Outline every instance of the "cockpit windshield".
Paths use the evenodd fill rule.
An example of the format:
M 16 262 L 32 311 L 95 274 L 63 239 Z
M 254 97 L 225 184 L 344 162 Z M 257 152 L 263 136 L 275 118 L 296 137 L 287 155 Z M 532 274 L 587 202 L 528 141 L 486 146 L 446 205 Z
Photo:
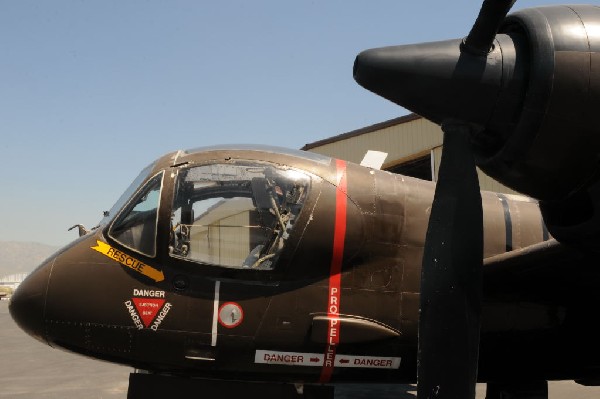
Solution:
M 120 213 L 118 218 L 114 221 L 110 229 L 109 235 L 114 239 L 129 248 L 148 256 L 155 256 L 156 252 L 156 236 L 161 186 L 163 172 L 161 172 L 152 178 L 136 196 L 135 200 L 129 203 L 128 207 Z
M 256 162 L 239 162 L 234 164 L 212 164 L 182 169 L 178 174 L 172 214 L 170 252 L 171 256 L 202 263 L 234 268 L 248 268 L 268 271 L 273 268 L 286 242 L 308 194 L 310 179 L 305 173 Z
M 127 202 L 137 190 L 140 186 L 143 181 L 148 177 L 154 166 L 156 162 L 152 162 L 152 163 L 145 167 L 118 199 L 115 204 L 111 207 L 110 211 L 106 212 L 103 218 L 99 223 L 99 225 L 103 225 L 109 222 Z

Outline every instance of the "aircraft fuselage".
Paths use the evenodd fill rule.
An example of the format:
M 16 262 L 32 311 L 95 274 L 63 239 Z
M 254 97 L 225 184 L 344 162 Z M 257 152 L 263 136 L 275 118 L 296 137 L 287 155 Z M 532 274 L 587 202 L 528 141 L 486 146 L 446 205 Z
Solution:
M 167 154 L 150 166 L 118 206 L 96 229 L 67 246 L 41 265 L 14 294 L 10 311 L 24 330 L 48 344 L 90 356 L 157 372 L 237 380 L 276 380 L 294 382 L 415 382 L 416 370 L 420 272 L 426 230 L 435 184 L 309 153 L 271 148 L 229 148 L 225 147 Z M 514 289 L 491 277 L 485 277 L 480 367 L 480 379 L 500 379 L 514 377 L 575 378 L 588 375 L 600 362 L 591 354 L 574 353 L 563 346 L 573 335 L 582 311 L 568 313 L 574 298 L 551 298 L 543 288 L 532 286 L 529 297 L 517 296 Z M 484 215 L 484 258 L 523 248 L 549 239 L 536 202 L 524 197 L 482 192 Z

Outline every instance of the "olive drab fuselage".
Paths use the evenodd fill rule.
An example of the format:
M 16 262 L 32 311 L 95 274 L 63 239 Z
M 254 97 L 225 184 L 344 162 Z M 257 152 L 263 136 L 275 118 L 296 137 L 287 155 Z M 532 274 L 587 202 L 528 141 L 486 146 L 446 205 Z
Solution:
M 163 156 L 144 171 L 100 225 L 47 260 L 25 281 L 13 300 L 11 311 L 23 329 L 46 343 L 90 356 L 153 371 L 224 379 L 323 382 L 365 381 L 380 382 L 415 381 L 421 260 L 435 184 L 310 153 L 275 148 L 242 146 L 180 151 Z M 572 312 L 573 298 L 549 298 L 547 291 L 534 286 L 522 295 L 495 274 L 485 278 L 480 370 L 480 379 L 530 375 L 583 377 L 600 364 L 600 359 L 555 348 L 575 334 L 580 309 Z M 526 197 L 482 192 L 484 215 L 484 257 L 489 259 L 550 240 L 536 202 Z M 599 303 L 586 304 L 591 310 Z

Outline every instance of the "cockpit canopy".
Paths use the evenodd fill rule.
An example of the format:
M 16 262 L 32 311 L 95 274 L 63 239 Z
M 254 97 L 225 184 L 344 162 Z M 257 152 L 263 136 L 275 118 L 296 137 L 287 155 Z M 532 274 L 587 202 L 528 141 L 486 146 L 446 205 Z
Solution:
M 292 230 L 309 192 L 311 180 L 308 174 L 273 164 L 255 161 L 236 161 L 178 168 L 177 176 L 163 176 L 162 172 L 151 178 L 123 210 L 111 225 L 109 232 L 111 238 L 129 248 L 150 257 L 156 256 L 156 238 L 159 207 L 168 206 L 171 210 L 168 230 L 170 234 L 168 252 L 171 257 L 197 263 L 216 265 L 224 267 L 269 270 L 273 269 Z M 161 192 L 164 184 L 172 184 L 174 194 L 167 204 L 160 204 Z

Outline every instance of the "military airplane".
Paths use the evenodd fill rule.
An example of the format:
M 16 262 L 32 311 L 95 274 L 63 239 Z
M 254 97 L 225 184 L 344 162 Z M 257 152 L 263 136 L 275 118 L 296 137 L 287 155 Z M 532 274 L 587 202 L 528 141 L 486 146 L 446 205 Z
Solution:
M 367 50 L 356 57 L 353 77 L 365 88 L 443 126 L 444 152 L 437 184 L 299 150 L 253 146 L 220 146 L 178 151 L 163 156 L 144 169 L 95 229 L 80 228 L 81 237 L 49 258 L 21 284 L 12 297 L 9 311 L 22 329 L 44 343 L 95 358 L 131 366 L 144 372 L 130 374 L 129 397 L 218 395 L 223 398 L 257 394 L 263 397 L 333 397 L 332 383 L 418 383 L 418 398 L 473 398 L 475 382 L 488 382 L 487 398 L 547 398 L 547 380 L 570 379 L 585 385 L 600 384 L 599 316 L 600 300 L 599 236 L 600 84 L 600 7 L 587 5 L 538 7 L 509 13 L 513 0 L 485 0 L 473 27 L 465 39 Z M 475 166 L 525 195 L 519 196 L 480 191 Z

